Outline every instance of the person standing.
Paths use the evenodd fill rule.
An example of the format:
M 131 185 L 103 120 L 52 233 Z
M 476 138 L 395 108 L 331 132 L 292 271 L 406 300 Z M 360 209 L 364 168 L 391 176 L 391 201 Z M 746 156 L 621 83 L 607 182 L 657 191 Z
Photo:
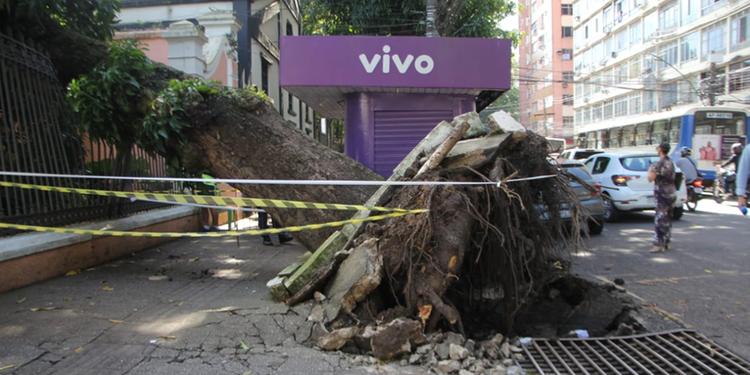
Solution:
M 668 156 L 671 146 L 667 143 L 661 143 L 656 149 L 659 156 L 659 161 L 651 165 L 648 172 L 648 181 L 654 183 L 654 194 L 656 202 L 654 245 L 650 252 L 662 252 L 668 250 L 671 237 L 671 211 L 676 198 L 675 173 L 675 167 L 672 161 Z
M 738 207 L 745 212 L 743 208 L 747 209 L 747 204 L 748 196 L 747 192 L 748 184 L 748 179 L 750 179 L 750 147 L 745 147 L 741 155 L 738 160 L 738 163 L 736 167 L 736 194 L 738 198 Z

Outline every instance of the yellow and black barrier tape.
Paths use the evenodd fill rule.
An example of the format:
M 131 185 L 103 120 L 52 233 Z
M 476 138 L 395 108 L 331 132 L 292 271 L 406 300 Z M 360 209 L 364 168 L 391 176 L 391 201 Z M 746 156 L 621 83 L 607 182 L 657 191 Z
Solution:
M 0 181 L 0 186 L 54 192 L 136 199 L 146 200 L 154 202 L 198 204 L 220 206 L 228 206 L 225 208 L 241 207 L 303 209 L 343 210 L 356 211 L 396 212 L 405 213 L 419 213 L 426 212 L 426 209 L 409 209 L 382 207 L 376 206 L 370 207 L 362 205 L 308 202 L 302 201 L 255 198 L 239 197 L 230 197 L 203 195 L 171 194 L 140 192 L 114 191 L 52 186 Z
M 278 234 L 284 232 L 298 232 L 310 230 L 339 227 L 349 224 L 377 221 L 414 214 L 413 212 L 395 212 L 389 214 L 377 215 L 368 217 L 322 223 L 278 228 L 242 230 L 236 231 L 202 232 L 153 232 L 123 231 L 100 229 L 91 229 L 41 226 L 17 224 L 5 223 L 0 223 L 0 229 L 13 229 L 23 231 L 45 232 L 63 234 L 91 235 L 98 236 L 131 237 L 164 238 L 191 238 L 214 237 L 234 237 L 248 235 L 255 235 Z

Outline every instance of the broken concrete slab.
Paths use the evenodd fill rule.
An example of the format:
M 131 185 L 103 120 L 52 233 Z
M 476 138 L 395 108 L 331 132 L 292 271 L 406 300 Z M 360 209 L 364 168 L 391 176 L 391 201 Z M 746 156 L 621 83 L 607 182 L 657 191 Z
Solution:
M 383 327 L 378 329 L 371 334 L 370 341 L 373 355 L 382 360 L 388 360 L 396 358 L 406 353 L 410 353 L 413 348 L 426 342 L 426 338 L 422 332 L 423 328 L 421 323 L 415 320 L 400 318 L 392 321 Z
M 356 336 L 360 331 L 359 327 L 353 326 L 334 330 L 320 337 L 317 342 L 317 346 L 321 349 L 331 351 L 340 349 Z
M 528 130 L 511 116 L 511 115 L 504 111 L 497 111 L 489 116 L 488 122 L 490 126 L 494 128 L 499 129 L 505 132 L 524 131 Z
M 329 265 L 335 253 L 343 248 L 348 239 L 341 231 L 336 231 L 297 269 L 283 283 L 286 289 L 292 294 L 301 289 L 309 282 L 311 281 L 317 269 Z
M 466 167 L 477 168 L 487 161 L 492 159 L 502 143 L 509 138 L 511 133 L 503 133 L 480 138 L 465 140 L 458 142 L 448 154 L 443 161 L 441 166 L 447 169 L 459 167 Z
M 457 127 L 464 123 L 466 123 L 470 126 L 463 136 L 466 139 L 480 137 L 489 134 L 492 130 L 487 124 L 483 123 L 478 113 L 474 112 L 468 112 L 455 117 L 452 122 L 453 126 Z
M 382 257 L 377 250 L 377 239 L 373 238 L 367 240 L 351 251 L 350 255 L 342 263 L 338 272 L 330 283 L 325 294 L 330 297 L 325 302 L 326 318 L 330 320 L 335 319 L 341 310 L 348 313 L 353 311 L 357 303 L 364 299 L 368 294 L 380 285 L 382 274 L 383 262 Z

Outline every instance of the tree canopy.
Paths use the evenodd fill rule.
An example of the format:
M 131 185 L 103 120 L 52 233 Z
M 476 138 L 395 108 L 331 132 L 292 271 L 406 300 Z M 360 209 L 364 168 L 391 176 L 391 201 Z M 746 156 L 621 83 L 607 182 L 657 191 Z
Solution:
M 41 35 L 55 31 L 50 29 L 51 23 L 68 30 L 76 32 L 88 37 L 100 40 L 109 40 L 113 34 L 113 26 L 120 4 L 120 0 L 0 0 L 0 23 L 11 26 L 15 30 L 20 31 L 33 39 Z
M 303 26 L 307 35 L 425 35 L 425 0 L 302 0 Z M 503 37 L 515 40 L 517 34 L 501 30 L 498 26 L 499 21 L 514 11 L 515 3 L 508 0 L 439 0 L 436 21 L 438 32 L 445 37 Z

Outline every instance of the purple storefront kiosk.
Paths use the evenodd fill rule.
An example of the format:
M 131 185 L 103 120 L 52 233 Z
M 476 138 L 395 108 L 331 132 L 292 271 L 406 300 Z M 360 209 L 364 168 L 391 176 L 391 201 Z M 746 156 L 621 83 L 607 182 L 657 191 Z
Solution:
M 510 71 L 511 41 L 498 39 L 403 37 L 332 36 L 326 37 L 302 36 L 289 36 L 281 39 L 281 86 L 311 106 L 324 117 L 345 119 L 345 144 L 346 154 L 384 176 L 390 176 L 393 169 L 412 148 L 438 123 L 486 105 L 510 87 Z

